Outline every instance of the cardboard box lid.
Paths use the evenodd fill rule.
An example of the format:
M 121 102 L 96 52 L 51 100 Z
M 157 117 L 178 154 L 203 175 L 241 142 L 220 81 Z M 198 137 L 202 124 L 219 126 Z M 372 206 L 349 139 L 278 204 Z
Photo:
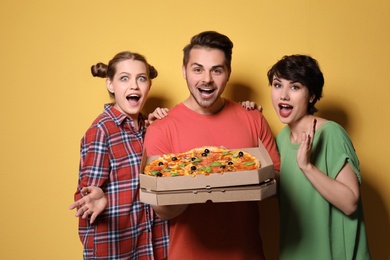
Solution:
M 208 189 L 171 191 L 148 191 L 145 189 L 140 189 L 140 198 L 141 202 L 153 205 L 176 205 L 185 204 L 204 203 L 208 201 L 211 201 L 215 203 L 226 202 L 249 201 L 260 201 L 275 195 L 277 191 L 276 185 L 276 181 L 273 179 L 265 183 L 256 185 L 229 187 L 224 187 Z
M 258 184 L 270 179 L 274 179 L 274 165 L 267 151 L 259 139 L 259 147 L 247 148 L 239 148 L 233 150 L 244 150 L 257 157 L 261 163 L 261 167 L 257 170 L 250 171 L 228 172 L 222 174 L 216 173 L 208 175 L 185 176 L 169 177 L 159 177 L 140 174 L 140 187 L 150 191 L 186 190 L 203 189 L 201 188 L 208 189 L 218 187 L 238 186 L 247 185 Z M 146 165 L 152 161 L 159 158 L 161 156 L 154 156 L 146 157 L 146 152 L 145 150 L 141 164 L 141 173 Z

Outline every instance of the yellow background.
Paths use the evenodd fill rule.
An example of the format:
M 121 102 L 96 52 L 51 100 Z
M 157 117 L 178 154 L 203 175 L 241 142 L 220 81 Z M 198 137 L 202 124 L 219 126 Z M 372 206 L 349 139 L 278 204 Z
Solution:
M 390 83 L 390 2 L 386 0 L 367 1 L 363 0 L 349 1 L 273 0 L 229 1 L 223 0 L 205 1 L 159 0 L 141 1 L 119 0 L 115 1 L 85 0 L 51 1 L 47 0 L 27 1 L 2 0 L 0 4 L 0 64 L 2 96 L 0 147 L 1 179 L 0 190 L 1 200 L 0 233 L 2 237 L 0 259 L 81 259 L 82 247 L 77 235 L 77 220 L 68 208 L 72 202 L 78 175 L 79 141 L 95 117 L 102 112 L 103 104 L 109 102 L 103 79 L 93 78 L 90 73 L 90 66 L 100 61 L 106 62 L 118 52 L 124 50 L 136 51 L 146 55 L 148 59 L 159 71 L 159 77 L 154 81 L 146 112 L 157 106 L 171 107 L 188 96 L 188 92 L 181 74 L 182 49 L 193 35 L 204 30 L 216 30 L 228 35 L 234 43 L 232 74 L 225 96 L 238 101 L 249 99 L 263 105 L 265 114 L 275 134 L 282 128 L 270 103 L 270 89 L 267 85 L 266 73 L 270 66 L 285 54 L 303 53 L 309 54 L 318 59 L 325 75 L 324 99 L 319 102 L 320 115 L 339 122 L 350 134 L 360 159 L 363 178 L 362 193 L 370 247 L 374 259 L 390 259 L 390 159 L 390 118 L 389 113 Z M 264 237 L 267 253 L 275 259 L 276 233 L 269 230 L 270 235 Z M 262 219 L 275 228 L 275 204 L 272 200 L 265 202 L 270 207 Z

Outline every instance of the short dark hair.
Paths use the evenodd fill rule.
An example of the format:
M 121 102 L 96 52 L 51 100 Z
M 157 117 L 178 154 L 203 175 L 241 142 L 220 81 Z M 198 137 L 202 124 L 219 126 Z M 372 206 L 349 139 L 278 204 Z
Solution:
M 231 40 L 227 36 L 214 31 L 204 31 L 192 37 L 190 43 L 184 47 L 183 52 L 183 65 L 185 66 L 188 64 L 190 52 L 193 48 L 203 48 L 218 49 L 224 52 L 225 56 L 225 63 L 230 73 L 231 69 L 231 65 L 232 55 L 233 44 Z
M 314 97 L 313 101 L 308 105 L 308 113 L 313 114 L 318 111 L 314 106 L 317 101 L 322 97 L 322 93 L 324 84 L 324 78 L 319 66 L 318 62 L 313 58 L 307 55 L 292 55 L 288 56 L 286 55 L 280 60 L 275 64 L 272 67 L 267 73 L 269 85 L 272 85 L 273 78 L 274 76 L 295 82 L 298 82 L 307 87 L 309 91 L 309 95 Z

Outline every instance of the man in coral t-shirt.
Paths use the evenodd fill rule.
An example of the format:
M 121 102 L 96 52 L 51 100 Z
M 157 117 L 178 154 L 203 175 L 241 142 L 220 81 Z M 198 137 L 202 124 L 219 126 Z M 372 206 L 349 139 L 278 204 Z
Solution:
M 217 32 L 207 31 L 194 36 L 184 49 L 183 68 L 183 74 L 191 95 L 184 101 L 170 110 L 169 115 L 161 120 L 157 120 L 148 128 L 144 143 L 148 156 L 182 152 L 199 146 L 224 146 L 230 148 L 257 147 L 259 138 L 272 158 L 276 170 L 279 170 L 280 161 L 273 135 L 266 120 L 258 110 L 245 110 L 239 104 L 221 97 L 231 74 L 231 61 L 233 44 L 228 37 Z M 259 217 L 258 202 L 253 202 L 206 203 L 198 204 L 167 206 L 152 206 L 157 214 L 163 219 L 169 220 L 170 228 L 170 235 L 169 260 L 182 259 L 264 259 L 261 237 L 259 231 Z

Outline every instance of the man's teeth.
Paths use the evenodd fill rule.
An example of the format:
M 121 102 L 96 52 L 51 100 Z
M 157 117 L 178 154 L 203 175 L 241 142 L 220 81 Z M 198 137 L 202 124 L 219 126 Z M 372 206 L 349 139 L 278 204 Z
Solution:
M 213 89 L 208 89 L 200 88 L 199 90 L 203 92 L 207 92 L 211 93 L 215 90 Z

